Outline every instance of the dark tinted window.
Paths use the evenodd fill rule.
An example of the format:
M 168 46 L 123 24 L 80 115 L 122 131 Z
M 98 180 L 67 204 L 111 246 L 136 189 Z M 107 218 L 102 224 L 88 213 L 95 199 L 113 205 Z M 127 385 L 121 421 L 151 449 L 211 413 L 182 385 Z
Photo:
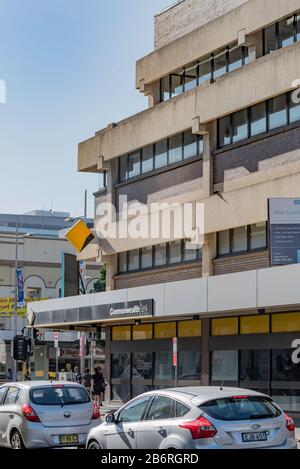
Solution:
M 0 405 L 1 405 L 5 394 L 7 390 L 7 387 L 3 387 L 1 388 L 0 389 Z
M 281 413 L 272 401 L 268 398 L 257 396 L 250 396 L 246 397 L 233 397 L 217 399 L 204 403 L 199 406 L 200 409 L 211 417 L 216 419 L 225 421 L 248 420 L 261 419 L 278 417 Z
M 140 421 L 142 418 L 144 414 L 147 405 L 149 401 L 150 397 L 147 396 L 136 400 L 127 405 L 119 414 L 118 417 L 118 422 L 133 422 Z
M 85 389 L 79 387 L 61 386 L 54 386 L 52 387 L 37 388 L 30 391 L 30 399 L 34 404 L 41 405 L 71 405 L 82 404 L 90 402 L 90 398 L 88 394 Z
M 294 42 L 294 16 L 287 18 L 279 22 L 279 47 L 286 47 Z
M 222 118 L 218 120 L 219 128 L 219 147 L 222 147 L 231 143 L 231 128 L 230 117 L 229 115 Z
M 287 124 L 287 103 L 286 96 L 285 94 L 276 97 L 270 100 L 269 105 L 269 127 L 271 130 Z
M 175 163 L 176 162 L 182 160 L 182 134 L 178 134 L 174 136 L 169 138 L 169 164 Z
M 265 38 L 265 46 L 264 44 L 265 50 L 265 54 L 269 54 L 270 52 L 275 51 L 278 47 L 276 32 L 276 24 L 274 24 L 266 28 L 265 29 L 265 34 L 264 32 Z
M 199 351 L 191 350 L 180 350 L 179 353 L 179 370 L 178 368 L 179 379 L 186 380 L 201 380 L 201 355 Z
M 189 407 L 180 402 L 176 401 L 176 417 L 182 417 L 190 411 Z
M 233 114 L 232 117 L 232 139 L 233 143 L 237 142 L 244 139 L 248 138 L 248 127 L 247 114 L 247 110 L 245 109 L 240 111 Z
M 162 396 L 158 396 L 156 397 L 155 397 L 151 405 L 147 418 L 147 420 L 160 420 L 165 419 L 174 418 L 174 401 L 170 398 Z
M 251 381 L 255 381 L 259 382 L 264 381 L 268 381 L 269 377 L 269 358 L 270 354 L 268 350 L 241 350 L 240 355 L 240 381 L 244 381 L 246 382 Z
M 251 136 L 254 136 L 259 134 L 264 133 L 267 131 L 266 107 L 266 106 L 265 102 L 263 102 L 251 107 L 250 116 L 251 121 L 250 122 L 251 132 Z
M 20 389 L 16 387 L 9 387 L 9 389 L 4 400 L 4 405 L 8 405 L 15 404 L 18 400 L 20 392 Z
M 130 353 L 113 353 L 111 356 L 111 377 L 114 378 L 124 379 L 129 379 L 130 377 Z
M 272 350 L 272 381 L 300 381 L 300 364 L 293 363 L 292 358 L 292 349 L 278 349 L 276 350 Z
M 132 369 L 132 379 L 152 379 L 152 353 L 142 352 L 138 353 L 133 353 L 132 358 L 133 356 Z
M 167 139 L 159 142 L 155 144 L 155 169 L 160 168 L 167 165 L 168 163 L 167 144 Z

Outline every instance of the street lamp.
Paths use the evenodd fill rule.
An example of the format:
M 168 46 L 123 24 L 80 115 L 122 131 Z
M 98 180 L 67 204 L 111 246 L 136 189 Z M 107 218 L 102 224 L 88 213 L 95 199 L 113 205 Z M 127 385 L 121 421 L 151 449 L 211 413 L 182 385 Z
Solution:
M 18 249 L 19 239 L 22 238 L 28 238 L 34 236 L 34 233 L 19 234 L 19 223 L 18 225 L 19 219 L 17 214 L 16 221 L 16 225 L 15 248 L 15 269 L 14 302 L 14 336 L 17 336 L 18 332 L 17 316 L 18 300 L 18 279 L 17 275 L 18 265 Z M 17 381 L 17 360 L 14 359 L 13 373 L 13 377 L 14 381 Z

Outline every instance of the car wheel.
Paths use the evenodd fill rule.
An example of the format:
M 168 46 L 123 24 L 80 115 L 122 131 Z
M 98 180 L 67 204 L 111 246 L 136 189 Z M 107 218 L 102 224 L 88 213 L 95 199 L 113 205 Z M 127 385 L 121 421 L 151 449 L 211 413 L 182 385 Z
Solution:
M 20 433 L 16 430 L 14 430 L 11 435 L 10 440 L 11 448 L 14 449 L 24 449 L 25 447 L 22 440 Z
M 90 440 L 87 446 L 87 449 L 94 450 L 100 450 L 101 448 L 100 444 L 95 440 L 91 440 L 91 442 Z

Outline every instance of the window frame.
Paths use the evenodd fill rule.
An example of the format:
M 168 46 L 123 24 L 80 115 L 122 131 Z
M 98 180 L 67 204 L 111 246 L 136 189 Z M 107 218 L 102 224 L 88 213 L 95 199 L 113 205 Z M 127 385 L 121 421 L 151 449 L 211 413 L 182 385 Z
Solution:
M 224 231 L 229 231 L 229 253 L 225 254 L 220 254 L 219 243 L 219 233 L 221 232 L 217 232 L 217 254 L 216 259 L 233 256 L 237 256 L 248 253 L 264 251 L 268 249 L 269 244 L 268 235 L 268 222 L 265 222 L 266 232 L 266 247 L 263 247 L 251 249 L 251 229 L 252 225 L 247 225 L 247 249 L 242 251 L 238 251 L 234 252 L 233 249 L 233 230 L 235 229 L 225 230 L 221 230 Z

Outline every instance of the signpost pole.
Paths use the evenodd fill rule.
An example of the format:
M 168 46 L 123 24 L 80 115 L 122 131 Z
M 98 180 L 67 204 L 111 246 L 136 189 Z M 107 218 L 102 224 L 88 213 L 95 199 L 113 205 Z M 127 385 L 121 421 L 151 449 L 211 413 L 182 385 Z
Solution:
M 55 349 L 56 367 L 56 380 L 58 380 L 59 376 L 58 377 L 59 371 L 59 366 L 58 362 L 59 354 L 59 332 L 55 331 L 56 332 L 53 332 L 54 345 Z
M 18 228 L 18 214 L 16 217 L 16 226 L 15 247 L 15 266 L 14 279 L 15 283 L 14 288 L 14 310 L 13 308 L 14 314 L 14 336 L 17 336 L 18 331 L 17 328 L 17 314 L 18 292 L 18 280 L 17 276 L 18 262 L 18 241 L 19 237 Z M 13 365 L 13 380 L 17 382 L 17 362 L 18 361 L 14 360 Z
M 173 340 L 173 357 L 174 375 L 175 387 L 177 387 L 178 379 L 178 366 L 177 353 L 178 355 L 177 348 L 177 337 L 174 337 Z

